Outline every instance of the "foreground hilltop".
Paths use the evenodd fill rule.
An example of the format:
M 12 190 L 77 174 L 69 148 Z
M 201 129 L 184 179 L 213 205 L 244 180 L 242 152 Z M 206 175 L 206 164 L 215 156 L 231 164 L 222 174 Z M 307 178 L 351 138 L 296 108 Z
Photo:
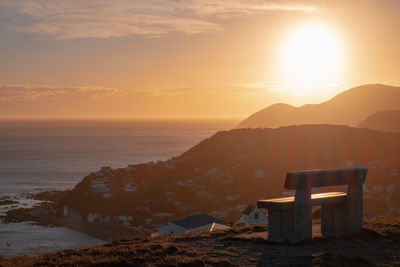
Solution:
M 396 266 L 400 265 L 400 217 L 391 217 L 384 219 L 367 220 L 360 233 L 352 237 L 336 238 L 316 238 L 312 241 L 297 245 L 268 243 L 265 239 L 266 234 L 264 226 L 234 228 L 224 232 L 215 232 L 208 234 L 191 234 L 180 236 L 165 236 L 154 238 L 140 238 L 116 241 L 101 246 L 67 250 L 28 257 L 0 258 L 0 266 L 68 266 L 72 265 L 87 266 L 123 266 L 127 265 L 140 266 Z
M 385 110 L 400 109 L 400 87 L 391 86 L 380 84 L 370 84 L 349 89 L 337 95 L 330 100 L 319 104 L 309 104 L 299 107 L 295 107 L 285 104 L 275 104 L 253 114 L 239 124 L 238 128 L 274 128 L 291 125 L 310 124 L 331 124 L 355 126 L 359 124 L 373 113 Z
M 181 155 L 166 161 L 136 165 L 114 170 L 106 169 L 88 175 L 50 211 L 62 217 L 81 218 L 75 223 L 76 227 L 85 223 L 92 225 L 100 224 L 113 225 L 119 224 L 130 229 L 154 231 L 169 220 L 195 213 L 203 212 L 231 222 L 237 220 L 244 207 L 260 198 L 271 198 L 281 196 L 286 172 L 290 170 L 317 169 L 364 166 L 369 169 L 365 189 L 365 212 L 377 215 L 400 213 L 400 134 L 390 133 L 344 126 L 324 125 L 287 126 L 279 129 L 239 129 L 218 133 L 200 143 Z

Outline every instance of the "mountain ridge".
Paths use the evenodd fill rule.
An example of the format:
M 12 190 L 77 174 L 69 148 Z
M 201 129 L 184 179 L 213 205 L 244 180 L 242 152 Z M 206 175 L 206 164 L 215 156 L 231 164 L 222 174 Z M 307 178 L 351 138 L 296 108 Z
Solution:
M 277 104 L 281 107 L 286 106 L 278 110 L 272 105 L 257 112 L 251 115 L 240 123 L 236 128 L 277 128 L 283 126 L 307 124 L 330 124 L 356 126 L 363 120 L 372 114 L 379 111 L 390 109 L 400 109 L 400 87 L 391 86 L 382 84 L 369 84 L 355 87 L 345 91 L 335 96 L 329 100 L 318 104 L 306 104 L 300 107 L 295 107 L 285 104 Z
M 365 128 L 383 131 L 394 132 L 400 132 L 400 110 L 383 110 L 385 111 L 380 111 L 373 114 L 367 118 L 358 125 L 359 128 Z

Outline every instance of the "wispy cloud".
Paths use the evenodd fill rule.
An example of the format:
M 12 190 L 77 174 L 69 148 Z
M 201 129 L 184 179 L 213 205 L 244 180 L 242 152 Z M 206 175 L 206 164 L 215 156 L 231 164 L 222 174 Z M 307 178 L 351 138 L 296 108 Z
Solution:
M 64 87 L 66 88 L 58 87 L 41 86 L 21 85 L 4 85 L 0 87 L 0 101 L 33 101 L 45 99 L 56 99 L 61 96 L 66 97 L 90 99 L 95 99 L 112 96 L 122 96 L 126 94 L 125 90 L 92 86 L 84 87 Z
M 190 87 L 186 86 L 166 87 L 152 90 L 152 95 L 171 95 L 194 94 L 239 94 L 243 95 L 252 94 L 259 94 L 268 93 L 268 89 L 264 87 L 258 87 L 254 86 L 252 87 L 245 85 L 236 84 L 231 84 L 232 85 L 208 86 Z
M 394 86 L 400 87 L 400 81 L 398 80 L 386 80 L 380 83 L 384 84 Z
M 292 1 L 246 0 L 122 0 L 111 1 L 107 0 L 17 0 L 0 0 L 0 9 L 7 9 L 24 18 L 17 22 L 14 18 L 2 23 L 9 30 L 24 32 L 45 34 L 60 39 L 95 38 L 104 38 L 137 35 L 159 36 L 174 32 L 189 34 L 220 31 L 222 28 L 221 24 L 222 20 L 240 16 L 247 16 L 252 14 L 270 11 L 287 11 L 314 12 L 318 8 Z
M 336 79 L 329 79 L 331 80 L 315 81 L 291 81 L 269 82 L 257 82 L 245 84 L 242 86 L 245 88 L 255 88 L 267 90 L 272 93 L 287 94 L 297 96 L 316 96 L 318 97 L 335 94 L 339 91 L 345 90 L 348 85 L 344 80 Z
M 339 90 L 344 90 L 347 86 L 346 82 L 339 80 L 335 80 L 324 83 L 305 83 L 283 82 L 258 82 L 242 84 L 237 84 L 193 86 L 188 86 L 182 85 L 163 87 L 129 88 L 131 89 L 109 88 L 97 86 L 56 87 L 52 86 L 24 85 L 0 85 L 0 101 L 22 101 L 51 100 L 56 100 L 61 98 L 92 99 L 100 99 L 110 97 L 131 97 L 138 94 L 156 97 L 161 96 L 192 95 L 202 95 L 223 94 L 249 96 L 254 95 L 279 94 L 287 94 L 299 96 L 309 96 L 313 95 L 320 96 L 336 92 Z
M 268 93 L 267 89 L 261 86 L 231 85 L 211 86 L 191 87 L 187 86 L 155 87 L 123 89 L 113 88 L 108 88 L 96 86 L 59 87 L 32 85 L 0 85 L 0 101 L 5 101 L 9 102 L 16 101 L 58 100 L 60 97 L 64 98 L 87 99 L 100 99 L 110 97 L 120 97 L 133 96 L 137 94 L 146 94 L 154 97 L 161 96 L 166 96 L 198 94 L 240 94 L 244 95 L 251 94 L 257 94 Z

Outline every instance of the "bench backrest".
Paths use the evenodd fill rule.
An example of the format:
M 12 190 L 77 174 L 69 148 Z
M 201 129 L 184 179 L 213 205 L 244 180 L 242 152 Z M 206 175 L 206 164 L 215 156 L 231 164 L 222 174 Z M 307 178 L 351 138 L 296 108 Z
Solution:
M 367 169 L 363 167 L 356 168 L 348 168 L 338 169 L 322 170 L 300 171 L 288 172 L 286 178 L 284 187 L 290 190 L 297 189 L 307 184 L 310 188 L 315 187 L 331 186 L 342 185 L 355 185 L 365 183 L 367 173 Z

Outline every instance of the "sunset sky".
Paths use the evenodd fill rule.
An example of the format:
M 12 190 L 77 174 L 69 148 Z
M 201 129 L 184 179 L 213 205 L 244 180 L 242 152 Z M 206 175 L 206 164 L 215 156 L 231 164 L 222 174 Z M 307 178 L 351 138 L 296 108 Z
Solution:
M 321 0 L 276 1 L 260 0 L 147 0 L 0 0 L 0 118 L 243 118 L 273 103 L 282 102 L 294 105 L 321 102 L 350 87 L 368 83 L 400 84 L 400 0 L 335 1 Z

